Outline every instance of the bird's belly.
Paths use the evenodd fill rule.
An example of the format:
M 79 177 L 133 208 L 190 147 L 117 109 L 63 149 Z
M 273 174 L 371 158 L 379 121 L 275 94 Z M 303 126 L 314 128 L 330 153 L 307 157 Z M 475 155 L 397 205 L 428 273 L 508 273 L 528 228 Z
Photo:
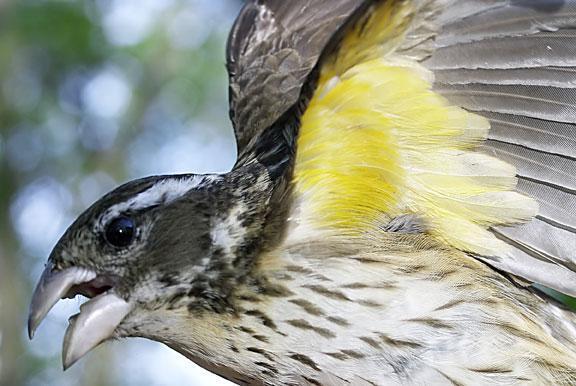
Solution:
M 573 316 L 543 301 L 528 291 L 517 287 L 510 281 L 485 265 L 457 252 L 427 248 L 409 251 L 387 247 L 373 248 L 330 237 L 290 244 L 262 258 L 250 279 L 236 290 L 234 301 L 235 313 L 191 315 L 184 308 L 158 312 L 159 329 L 170 332 L 173 336 L 161 335 L 163 341 L 201 365 L 240 384 L 285 385 L 348 385 L 443 384 L 506 385 L 519 383 L 540 384 L 555 380 L 559 383 L 576 384 L 576 336 Z
M 383 384 L 492 384 L 539 383 L 546 379 L 561 379 L 575 381 L 576 357 L 574 342 L 573 327 L 551 333 L 549 322 L 539 315 L 547 305 L 527 290 L 519 289 L 507 279 L 481 263 L 450 253 L 428 250 L 409 256 L 402 253 L 390 254 L 383 250 L 358 251 L 348 254 L 355 246 L 347 246 L 339 250 L 337 244 L 325 238 L 317 248 L 310 241 L 288 249 L 281 255 L 282 262 L 263 260 L 261 269 L 273 291 L 264 299 L 251 299 L 242 303 L 243 315 L 236 327 L 236 348 L 249 358 L 247 362 L 265 378 L 273 375 L 274 384 Z M 571 317 L 557 309 L 557 318 L 569 326 L 574 326 Z

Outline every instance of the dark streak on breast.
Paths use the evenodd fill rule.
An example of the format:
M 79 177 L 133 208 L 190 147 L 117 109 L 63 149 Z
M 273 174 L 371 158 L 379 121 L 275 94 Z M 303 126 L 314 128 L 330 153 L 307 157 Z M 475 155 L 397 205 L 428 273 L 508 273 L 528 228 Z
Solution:
M 367 307 L 376 308 L 382 307 L 383 306 L 379 303 L 375 301 L 368 299 L 361 299 L 363 300 L 358 300 L 358 302 L 359 304 Z
M 324 354 L 339 360 L 345 360 L 349 357 L 348 356 L 339 352 L 325 352 Z
M 242 326 L 238 326 L 240 327 L 236 327 L 236 329 L 242 332 L 249 334 L 254 334 L 255 332 L 255 331 L 248 327 Z
M 258 310 L 249 310 L 244 313 L 249 316 L 253 316 L 259 319 L 263 325 L 267 327 L 276 331 L 277 331 L 277 327 L 270 317 L 269 317 L 262 312 Z
M 514 372 L 512 371 L 514 370 L 504 368 L 496 367 L 486 367 L 484 368 L 469 368 L 468 370 L 475 372 L 489 374 L 506 374 Z
M 340 291 L 327 289 L 326 287 L 318 285 L 304 285 L 303 288 L 306 288 L 311 290 L 321 295 L 332 299 L 346 301 L 351 301 L 351 299 L 341 292 Z
M 259 362 L 254 362 L 254 364 L 260 367 L 262 367 L 276 374 L 278 373 L 278 370 L 271 364 L 265 362 L 257 361 Z
M 406 320 L 408 322 L 412 322 L 421 324 L 432 328 L 441 329 L 453 329 L 453 326 L 439 319 L 433 318 L 415 318 Z
M 312 274 L 315 272 L 305 267 L 294 265 L 288 265 L 284 268 L 288 271 L 291 272 L 306 274 Z
M 360 337 L 358 338 L 372 347 L 378 349 L 380 349 L 380 343 L 376 340 L 370 337 Z
M 445 310 L 459 305 L 465 303 L 464 300 L 453 300 L 441 306 L 437 307 L 434 311 L 436 311 Z
M 268 337 L 262 335 L 254 334 L 256 335 L 252 335 L 252 337 L 262 342 L 268 343 L 269 341 Z
M 301 308 L 309 314 L 315 316 L 323 316 L 324 312 L 318 307 L 312 303 L 304 299 L 290 299 L 289 302 L 293 303 Z
M 303 376 L 304 379 L 311 384 L 317 386 L 321 386 L 321 383 L 314 379 L 309 377 Z
M 271 354 L 265 350 L 255 347 L 247 347 L 246 350 L 251 352 L 256 353 L 263 356 L 267 359 L 272 362 L 276 361 L 275 360 Z
M 311 368 L 317 371 L 321 371 L 320 369 L 314 361 L 309 357 L 303 354 L 293 354 L 289 357 L 301 363 L 306 365 Z
M 345 350 L 341 350 L 342 353 L 351 357 L 355 359 L 361 359 L 365 357 L 365 355 L 357 351 L 353 350 L 343 349 Z
M 295 319 L 293 320 L 286 320 L 286 324 L 287 323 L 296 328 L 304 330 L 309 330 L 314 332 L 326 338 L 334 338 L 337 336 L 333 332 L 325 328 L 314 326 L 307 321 L 303 319 Z
M 338 317 L 330 316 L 326 318 L 329 321 L 340 326 L 341 326 L 345 327 L 350 325 L 350 323 L 346 320 L 342 318 Z
M 371 381 L 365 378 L 361 377 L 358 377 L 361 379 L 371 385 L 376 386 L 377 386 L 377 383 Z
M 378 336 L 382 342 L 390 346 L 396 347 L 409 348 L 415 349 L 424 347 L 420 344 L 416 342 L 397 339 L 392 338 L 382 333 L 378 333 Z

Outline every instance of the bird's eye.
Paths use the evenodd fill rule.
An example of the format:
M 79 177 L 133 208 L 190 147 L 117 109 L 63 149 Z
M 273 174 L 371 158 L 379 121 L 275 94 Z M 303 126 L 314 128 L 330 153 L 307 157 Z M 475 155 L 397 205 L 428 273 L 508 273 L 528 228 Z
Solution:
M 105 233 L 105 238 L 107 242 L 113 246 L 118 247 L 125 247 L 129 245 L 132 241 L 134 237 L 135 231 L 135 226 L 134 221 L 130 218 L 122 216 L 124 217 L 119 217 L 113 220 L 106 226 Z

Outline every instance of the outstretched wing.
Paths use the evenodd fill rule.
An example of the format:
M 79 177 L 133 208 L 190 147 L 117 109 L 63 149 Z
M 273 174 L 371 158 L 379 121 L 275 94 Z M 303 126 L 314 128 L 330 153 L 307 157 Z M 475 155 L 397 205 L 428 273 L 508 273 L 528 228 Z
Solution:
M 431 0 L 395 1 L 373 1 L 363 14 L 348 30 L 338 49 L 322 63 L 317 89 L 302 119 L 295 172 L 296 192 L 301 196 L 300 222 L 357 234 L 381 230 L 409 232 L 424 229 L 440 242 L 461 249 L 515 275 L 576 295 L 576 59 L 576 0 Z
M 527 1 L 459 2 L 442 17 L 443 29 L 436 42 L 438 48 L 425 65 L 435 73 L 435 90 L 452 102 L 489 119 L 491 124 L 488 139 L 483 146 L 483 152 L 516 166 L 518 181 L 517 190 L 537 200 L 540 209 L 532 221 L 513 227 L 497 227 L 491 230 L 499 239 L 514 247 L 510 257 L 494 262 L 499 268 L 576 295 L 576 154 L 576 29 L 576 1 L 548 1 Z
M 239 153 L 245 149 L 249 142 L 265 129 L 271 126 L 281 115 L 298 102 L 305 81 L 316 64 L 320 55 L 330 39 L 358 8 L 367 1 L 363 0 L 328 0 L 320 1 L 298 0 L 252 0 L 245 5 L 235 23 L 229 37 L 227 51 L 227 63 L 230 85 L 229 89 L 230 115 L 235 131 Z

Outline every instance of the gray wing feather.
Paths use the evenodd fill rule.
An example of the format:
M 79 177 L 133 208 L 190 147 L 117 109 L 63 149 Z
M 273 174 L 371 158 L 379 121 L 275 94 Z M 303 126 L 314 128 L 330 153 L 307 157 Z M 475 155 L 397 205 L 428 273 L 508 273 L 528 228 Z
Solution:
M 491 123 L 490 138 L 495 141 L 517 144 L 524 147 L 547 153 L 560 155 L 569 158 L 576 150 L 576 139 L 574 135 L 575 128 L 573 124 L 548 121 L 518 115 L 491 113 L 482 113 L 486 118 L 490 119 Z
M 435 77 L 438 84 L 450 84 L 454 85 L 471 84 L 475 83 L 489 85 L 513 85 L 542 86 L 566 88 L 567 87 L 576 88 L 576 69 L 572 67 L 558 67 L 548 66 L 546 67 L 506 69 L 464 69 L 460 68 L 453 70 L 435 70 Z
M 567 193 L 552 186 L 548 186 L 538 182 L 533 182 L 524 178 L 519 180 L 518 185 L 518 191 L 531 196 L 537 199 L 541 202 L 538 218 L 559 228 L 576 233 L 576 195 L 571 193 Z
M 482 84 L 466 85 L 437 85 L 436 89 L 454 102 L 470 110 L 477 111 L 495 112 L 516 115 L 548 120 L 572 123 L 576 122 L 576 89 L 539 86 L 509 85 L 486 85 Z
M 517 166 L 518 191 L 535 198 L 540 204 L 539 215 L 529 223 L 513 227 L 500 227 L 493 229 L 495 235 L 514 247 L 511 257 L 496 261 L 489 258 L 481 257 L 498 268 L 572 295 L 576 295 L 576 0 L 473 0 L 459 0 L 437 18 L 442 27 L 436 39 L 436 51 L 423 63 L 435 73 L 435 89 L 453 102 L 490 119 L 492 128 L 482 150 Z
M 546 153 L 530 148 L 514 144 L 502 142 L 494 140 L 488 140 L 485 146 L 487 152 L 513 164 L 517 166 L 517 174 L 520 179 L 527 179 L 533 181 L 537 181 L 548 186 L 553 187 L 557 190 L 572 194 L 576 194 L 576 179 L 573 174 L 576 169 L 576 160 L 560 156 L 556 154 Z
M 432 69 L 474 69 L 478 68 L 497 69 L 508 69 L 529 68 L 549 66 L 572 67 L 576 66 L 576 31 L 568 30 L 555 32 L 541 32 L 526 36 L 498 37 L 493 37 L 483 40 L 461 43 L 456 39 L 453 44 L 441 47 L 427 64 Z M 462 55 L 464 50 L 467 55 Z
M 235 130 L 239 153 L 243 151 L 251 140 L 260 132 L 269 127 L 283 114 L 298 102 L 302 88 L 328 42 L 350 17 L 367 0 L 332 0 L 320 1 L 298 0 L 252 0 L 245 5 L 235 23 L 228 40 L 227 57 L 230 85 L 229 91 L 230 115 Z
M 443 26 L 442 33 L 436 41 L 439 47 L 448 46 L 455 44 L 487 39 L 496 37 L 532 35 L 545 31 L 554 31 L 569 26 L 573 26 L 576 22 L 576 6 L 572 3 L 562 0 L 479 0 L 473 1 L 466 0 L 453 3 L 439 19 Z

